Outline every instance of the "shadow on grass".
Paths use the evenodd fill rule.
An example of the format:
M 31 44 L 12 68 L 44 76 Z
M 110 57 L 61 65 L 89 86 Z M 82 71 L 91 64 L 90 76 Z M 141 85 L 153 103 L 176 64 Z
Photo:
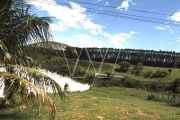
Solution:
M 28 110 L 26 111 L 25 109 L 22 113 L 19 109 L 7 108 L 5 109 L 0 109 L 0 120 L 29 120 L 35 117 L 35 115 L 32 111 Z
M 117 72 L 123 72 L 125 73 L 129 70 L 122 70 L 117 68 L 113 69 Z
M 168 104 L 168 106 L 175 107 L 176 107 L 180 108 L 180 102 L 178 103 L 174 103 Z
M 19 112 L 18 111 L 14 112 L 12 111 L 11 113 L 7 112 L 4 112 L 2 109 L 0 112 L 0 117 L 1 115 L 0 120 L 20 120 L 21 116 Z

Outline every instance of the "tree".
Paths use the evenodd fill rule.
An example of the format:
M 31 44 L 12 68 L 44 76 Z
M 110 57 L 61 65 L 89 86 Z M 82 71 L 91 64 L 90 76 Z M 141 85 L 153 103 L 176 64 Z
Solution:
M 38 113 L 40 115 L 41 108 L 44 98 L 49 103 L 51 110 L 51 115 L 54 120 L 56 112 L 56 108 L 54 103 L 50 97 L 45 93 L 46 86 L 50 86 L 54 93 L 58 93 L 62 99 L 67 97 L 67 95 L 62 88 L 62 87 L 53 80 L 45 75 L 32 68 L 28 67 L 29 63 L 34 61 L 27 61 L 27 53 L 33 51 L 26 51 L 26 47 L 29 43 L 40 42 L 40 41 L 47 42 L 51 39 L 51 34 L 49 30 L 49 24 L 52 20 L 48 17 L 38 17 L 34 15 L 29 14 L 28 11 L 30 7 L 29 5 L 25 6 L 22 5 L 21 7 L 12 3 L 12 0 L 1 0 L 0 7 L 0 59 L 2 64 L 5 64 L 5 67 L 9 69 L 9 71 L 3 72 L 0 73 L 0 88 L 4 82 L 5 86 L 4 91 L 4 103 L 11 102 L 15 102 L 17 97 L 21 99 L 21 102 L 34 101 L 34 99 L 39 100 L 39 104 Z M 32 52 L 36 55 L 36 50 Z M 18 65 L 11 65 L 13 64 L 20 64 Z
M 122 61 L 118 63 L 120 66 L 120 70 L 123 71 L 127 71 L 129 68 L 130 67 L 133 65 L 126 61 Z
M 171 75 L 172 70 L 170 67 L 168 70 L 168 71 Z
M 89 86 L 90 84 L 90 89 L 92 87 L 94 80 L 95 79 L 93 75 L 87 75 L 85 79 L 87 80 L 85 80 L 88 84 Z
M 69 84 L 67 83 L 65 83 L 64 88 L 65 92 L 66 91 L 68 90 Z
M 172 93 L 180 93 L 180 78 L 176 79 L 173 81 L 170 89 L 174 92 Z
M 144 66 L 142 63 L 143 62 L 138 62 L 135 66 L 134 64 L 134 69 L 137 70 L 142 70 Z

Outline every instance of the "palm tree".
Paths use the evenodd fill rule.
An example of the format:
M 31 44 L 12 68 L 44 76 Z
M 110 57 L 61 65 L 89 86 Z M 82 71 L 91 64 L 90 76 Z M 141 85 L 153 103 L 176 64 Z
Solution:
M 16 4 L 11 0 L 1 0 L 0 7 L 0 63 L 5 65 L 8 69 L 4 72 L 0 72 L 0 89 L 3 83 L 5 84 L 4 91 L 4 97 L 5 103 L 15 102 L 17 97 L 21 99 L 20 102 L 26 102 L 30 100 L 34 101 L 35 99 L 39 100 L 39 104 L 38 113 L 40 115 L 41 107 L 45 98 L 47 100 L 51 108 L 51 114 L 53 120 L 55 118 L 56 110 L 55 104 L 52 100 L 46 93 L 44 90 L 46 90 L 47 86 L 51 88 L 54 93 L 58 93 L 61 98 L 67 98 L 67 94 L 64 91 L 60 85 L 50 78 L 34 69 L 27 66 L 29 62 L 34 62 L 32 61 L 28 61 L 26 53 L 31 52 L 26 49 L 26 46 L 31 43 L 40 42 L 47 42 L 51 39 L 51 35 L 49 29 L 49 24 L 52 20 L 48 17 L 38 17 L 34 15 L 29 14 L 28 11 L 30 6 L 20 6 Z

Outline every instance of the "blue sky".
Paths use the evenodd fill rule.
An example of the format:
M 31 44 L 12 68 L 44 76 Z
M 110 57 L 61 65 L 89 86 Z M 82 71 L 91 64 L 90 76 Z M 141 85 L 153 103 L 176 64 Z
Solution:
M 90 1 L 77 0 L 76 2 L 65 0 L 23 0 L 27 3 L 32 4 L 32 8 L 31 11 L 39 16 L 49 16 L 53 17 L 53 23 L 49 26 L 51 27 L 51 31 L 55 41 L 61 42 L 72 46 L 79 47 L 100 47 L 123 48 L 131 48 L 136 49 L 174 51 L 180 52 L 180 24 L 177 22 L 180 22 L 180 0 L 88 0 Z M 162 19 L 164 23 L 166 19 L 176 26 L 170 25 L 172 24 L 161 24 L 130 19 L 126 19 L 121 17 L 117 17 L 110 15 L 105 15 L 101 14 L 97 10 L 115 12 L 122 14 L 127 14 L 146 17 L 158 19 Z M 89 4 L 84 4 L 80 2 L 86 2 L 100 5 L 102 6 L 97 6 Z M 88 11 L 94 9 L 98 9 L 93 12 Z M 147 11 L 145 12 L 139 12 L 135 10 Z M 161 13 L 167 15 L 154 14 L 156 13 Z M 140 18 L 142 19 L 142 17 L 137 17 Z M 147 13 L 152 12 L 154 13 Z

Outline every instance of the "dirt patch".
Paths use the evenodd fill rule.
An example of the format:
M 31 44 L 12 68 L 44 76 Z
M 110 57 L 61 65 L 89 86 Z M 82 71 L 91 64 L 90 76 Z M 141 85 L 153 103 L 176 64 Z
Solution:
M 160 119 L 161 118 L 159 113 L 154 113 L 154 115 L 153 120 Z
M 99 120 L 103 120 L 105 118 L 102 116 L 96 116 Z
M 85 114 L 83 114 L 79 115 L 80 118 L 84 118 L 85 116 Z
M 100 102 L 97 100 L 91 100 L 91 101 L 93 105 L 96 105 Z
M 88 101 L 82 100 L 78 100 L 79 103 L 84 104 L 88 103 Z
M 138 111 L 138 113 L 139 115 L 148 116 L 147 114 L 141 111 Z

